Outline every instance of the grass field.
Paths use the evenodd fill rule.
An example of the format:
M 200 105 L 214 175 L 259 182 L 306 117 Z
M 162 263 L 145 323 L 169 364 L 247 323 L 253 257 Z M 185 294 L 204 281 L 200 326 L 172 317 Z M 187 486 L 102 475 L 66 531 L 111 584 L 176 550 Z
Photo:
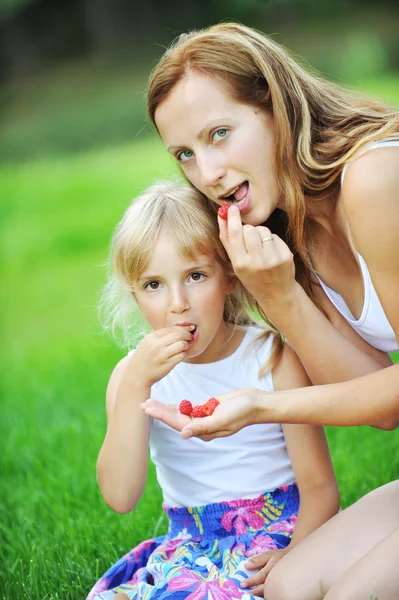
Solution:
M 123 516 L 113 513 L 103 502 L 96 484 L 95 463 L 105 430 L 104 391 L 112 368 L 124 352 L 101 334 L 96 311 L 99 287 L 106 281 L 104 265 L 111 233 L 130 199 L 157 177 L 171 172 L 171 163 L 159 141 L 149 138 L 133 145 L 56 160 L 44 160 L 17 166 L 5 166 L 0 169 L 1 205 L 1 284 L 0 297 L 2 318 L 0 451 L 1 469 L 0 494 L 0 596 L 2 600 L 83 599 L 95 580 L 120 556 L 143 539 L 165 531 L 166 521 L 160 506 L 160 493 L 151 470 L 145 493 L 134 513 Z M 342 492 L 342 506 L 347 505 L 369 490 L 394 478 L 399 473 L 398 434 L 365 428 L 328 430 L 332 454 Z

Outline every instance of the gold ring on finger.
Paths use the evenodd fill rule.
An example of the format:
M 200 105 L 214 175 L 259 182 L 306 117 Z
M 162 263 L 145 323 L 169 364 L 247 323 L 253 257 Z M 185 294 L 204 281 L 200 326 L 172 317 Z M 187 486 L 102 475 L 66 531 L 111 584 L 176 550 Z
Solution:
M 262 239 L 261 240 L 262 243 L 268 241 L 274 241 L 273 237 L 271 236 L 267 237 L 266 237 Z

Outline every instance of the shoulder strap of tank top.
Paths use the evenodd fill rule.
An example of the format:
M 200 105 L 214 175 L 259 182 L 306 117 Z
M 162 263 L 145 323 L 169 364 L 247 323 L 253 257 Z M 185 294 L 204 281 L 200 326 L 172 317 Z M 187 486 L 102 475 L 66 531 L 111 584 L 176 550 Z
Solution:
M 341 187 L 343 184 L 344 178 L 347 170 L 351 163 L 363 154 L 369 151 L 380 147 L 399 146 L 399 137 L 395 137 L 393 138 L 386 138 L 367 144 L 362 148 L 359 151 L 352 159 L 351 161 L 345 164 L 341 174 Z

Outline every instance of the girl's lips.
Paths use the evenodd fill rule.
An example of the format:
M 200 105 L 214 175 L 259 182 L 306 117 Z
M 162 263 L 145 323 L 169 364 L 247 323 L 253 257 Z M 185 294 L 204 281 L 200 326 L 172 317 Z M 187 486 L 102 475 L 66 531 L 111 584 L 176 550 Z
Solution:
M 195 329 L 192 333 L 192 339 L 188 342 L 189 344 L 190 345 L 196 342 L 198 338 L 198 327 L 197 325 Z

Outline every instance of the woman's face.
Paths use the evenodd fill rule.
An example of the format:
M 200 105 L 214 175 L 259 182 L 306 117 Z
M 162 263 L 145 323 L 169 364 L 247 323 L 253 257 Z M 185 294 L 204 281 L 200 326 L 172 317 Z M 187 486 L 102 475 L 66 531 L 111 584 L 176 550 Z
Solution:
M 279 201 L 274 166 L 274 141 L 272 116 L 256 107 L 239 103 L 230 97 L 219 83 L 209 76 L 190 71 L 171 91 L 164 101 L 159 105 L 155 113 L 156 124 L 169 152 L 179 161 L 188 180 L 211 200 L 220 205 L 228 201 L 237 202 L 241 212 L 242 222 L 254 225 L 264 222 L 277 206 Z

